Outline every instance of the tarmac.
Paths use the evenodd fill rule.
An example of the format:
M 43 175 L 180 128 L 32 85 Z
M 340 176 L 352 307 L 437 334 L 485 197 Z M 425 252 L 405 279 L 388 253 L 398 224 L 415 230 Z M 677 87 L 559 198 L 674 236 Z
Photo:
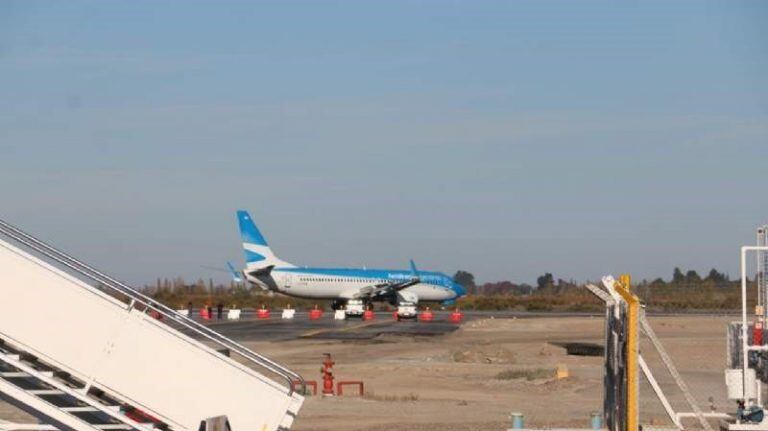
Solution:
M 391 313 L 379 312 L 373 320 L 365 321 L 359 318 L 344 320 L 334 320 L 332 314 L 326 312 L 321 319 L 310 320 L 306 313 L 296 313 L 295 319 L 281 319 L 279 314 L 269 319 L 244 318 L 237 320 L 223 320 L 203 321 L 210 327 L 225 336 L 240 341 L 284 341 L 300 339 L 351 340 L 371 340 L 381 335 L 438 336 L 455 331 L 460 325 L 448 321 L 448 313 L 435 313 L 435 320 L 428 322 L 414 321 L 396 321 Z
M 419 337 L 432 337 L 448 334 L 458 329 L 460 325 L 449 321 L 450 311 L 434 311 L 434 320 L 425 322 L 416 320 L 395 321 L 391 312 L 377 311 L 373 320 L 367 321 L 357 318 L 342 320 L 334 320 L 332 312 L 325 312 L 320 319 L 310 320 L 306 311 L 297 311 L 293 319 L 281 319 L 280 310 L 273 310 L 272 315 L 269 319 L 257 319 L 253 310 L 244 310 L 240 319 L 234 320 L 226 320 L 226 311 L 223 319 L 202 320 L 197 313 L 193 313 L 193 318 L 227 337 L 240 342 L 307 340 L 372 340 L 383 335 Z M 572 317 L 602 317 L 605 313 L 563 312 L 472 311 L 464 311 L 463 323 L 477 319 L 495 318 L 504 319 L 557 318 Z M 678 314 L 672 313 L 653 313 L 658 316 Z

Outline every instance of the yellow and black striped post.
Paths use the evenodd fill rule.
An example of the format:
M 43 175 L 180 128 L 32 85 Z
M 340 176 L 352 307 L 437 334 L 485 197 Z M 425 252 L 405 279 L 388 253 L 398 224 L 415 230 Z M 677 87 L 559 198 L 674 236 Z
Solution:
M 635 295 L 631 293 L 631 278 L 629 274 L 623 274 L 615 284 L 616 290 L 627 303 L 627 324 L 626 363 L 627 392 L 626 401 L 626 431 L 638 431 L 639 415 L 639 380 L 638 367 L 639 345 L 639 307 L 640 301 Z

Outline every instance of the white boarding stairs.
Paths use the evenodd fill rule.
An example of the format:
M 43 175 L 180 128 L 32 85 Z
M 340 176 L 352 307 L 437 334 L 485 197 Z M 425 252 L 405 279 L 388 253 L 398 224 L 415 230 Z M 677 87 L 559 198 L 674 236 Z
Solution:
M 303 402 L 304 381 L 298 374 L 147 297 L 141 293 L 0 220 L 0 293 L 3 303 L 0 313 L 0 397 L 37 417 L 42 424 L 13 424 L 0 420 L 0 431 L 24 430 L 97 431 L 120 430 L 154 431 L 193 431 L 207 429 L 211 419 L 223 416 L 232 431 L 268 431 L 289 429 Z M 219 352 L 224 348 L 240 361 Z M 87 284 L 84 279 L 94 281 L 98 287 Z

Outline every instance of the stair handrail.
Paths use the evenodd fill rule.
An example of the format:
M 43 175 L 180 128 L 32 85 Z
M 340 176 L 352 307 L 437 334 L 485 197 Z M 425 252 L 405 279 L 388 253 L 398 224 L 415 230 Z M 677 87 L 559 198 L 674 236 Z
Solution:
M 145 295 L 128 285 L 107 275 L 87 264 L 0 219 L 0 233 L 54 260 L 78 273 L 111 289 L 127 296 L 133 301 L 137 302 L 177 322 L 183 326 L 219 345 L 237 353 L 254 363 L 285 379 L 288 383 L 288 395 L 293 395 L 296 381 L 300 381 L 301 393 L 306 392 L 306 384 L 304 380 L 299 374 L 276 362 L 205 326 L 161 303 Z

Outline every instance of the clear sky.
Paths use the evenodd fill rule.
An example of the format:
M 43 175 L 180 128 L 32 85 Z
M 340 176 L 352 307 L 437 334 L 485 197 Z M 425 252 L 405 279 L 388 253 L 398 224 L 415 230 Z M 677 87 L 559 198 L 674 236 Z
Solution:
M 242 261 L 234 210 L 249 209 L 279 257 L 298 264 L 406 268 L 411 257 L 424 269 L 473 272 L 479 281 L 513 280 L 532 283 L 544 270 L 577 281 L 630 270 L 636 277 L 670 277 L 674 266 L 705 271 L 714 266 L 736 275 L 739 245 L 753 243 L 756 226 L 768 222 L 768 2 L 379 1 L 347 2 L 58 2 L 2 1 L 0 15 L 0 216 L 132 283 L 152 283 L 157 276 L 227 279 L 225 275 L 206 268 Z

